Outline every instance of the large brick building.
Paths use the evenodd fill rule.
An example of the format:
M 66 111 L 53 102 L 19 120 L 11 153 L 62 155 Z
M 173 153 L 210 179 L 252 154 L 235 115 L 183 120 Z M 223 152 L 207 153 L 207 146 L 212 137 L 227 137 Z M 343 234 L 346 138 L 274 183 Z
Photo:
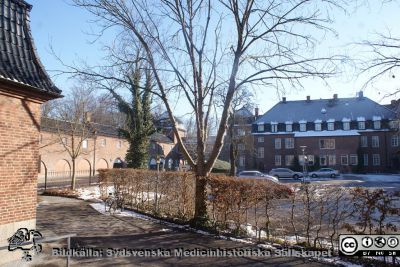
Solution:
M 37 181 L 39 154 L 40 107 L 43 102 L 59 97 L 61 92 L 50 80 L 36 53 L 30 32 L 29 17 L 31 6 L 22 0 L 0 0 L 0 7 L 0 247 L 8 245 L 7 239 L 13 235 L 20 228 L 36 229 Z M 21 251 L 12 252 L 0 250 L 0 264 L 21 257 Z
M 267 112 L 256 120 L 252 126 L 252 132 L 254 136 L 254 144 L 257 155 L 256 164 L 259 170 L 266 171 L 278 167 L 293 167 L 297 158 L 299 163 L 303 164 L 303 148 L 310 168 L 328 166 L 344 172 L 358 171 L 367 172 L 383 172 L 399 169 L 399 157 L 400 153 L 398 128 L 396 124 L 396 112 L 388 107 L 379 104 L 366 97 L 360 92 L 358 97 L 348 98 L 340 98 L 335 94 L 332 99 L 312 99 L 308 96 L 306 100 L 292 101 L 287 101 L 285 97 Z

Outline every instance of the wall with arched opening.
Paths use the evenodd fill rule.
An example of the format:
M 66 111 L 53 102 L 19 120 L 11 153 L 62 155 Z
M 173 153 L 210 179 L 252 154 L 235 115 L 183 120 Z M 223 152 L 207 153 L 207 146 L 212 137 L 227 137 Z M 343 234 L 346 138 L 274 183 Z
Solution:
M 109 168 L 109 165 L 106 159 L 103 158 L 99 160 L 98 161 L 96 164 L 96 170 L 101 169 L 105 169 Z
M 91 165 L 90 161 L 86 159 L 82 159 L 77 163 L 76 168 L 76 175 L 79 176 L 89 176 L 91 173 L 92 168 Z

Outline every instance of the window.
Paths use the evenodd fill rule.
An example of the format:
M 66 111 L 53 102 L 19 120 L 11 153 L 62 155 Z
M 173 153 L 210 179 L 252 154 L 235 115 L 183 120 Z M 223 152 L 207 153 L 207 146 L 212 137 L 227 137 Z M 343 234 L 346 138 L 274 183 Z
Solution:
M 366 136 L 361 136 L 361 147 L 368 147 L 368 137 Z
M 372 136 L 372 147 L 377 148 L 379 147 L 379 136 Z
M 101 146 L 105 147 L 106 145 L 106 139 L 102 139 L 101 142 Z
M 329 162 L 329 166 L 332 166 L 336 165 L 336 155 L 330 155 L 328 156 Z
M 300 123 L 300 131 L 302 132 L 306 131 L 306 123 Z
M 281 138 L 275 138 L 275 149 L 281 149 Z
M 349 163 L 354 166 L 358 164 L 358 156 L 356 155 L 350 155 L 350 160 L 349 158 L 350 162 Z
M 380 164 L 380 155 L 378 154 L 374 154 L 371 156 L 373 156 L 372 158 L 373 162 L 373 166 L 379 166 Z
M 322 130 L 322 126 L 320 122 L 316 123 L 315 124 L 315 131 L 321 131 Z
M 242 143 L 241 143 L 237 145 L 237 149 L 240 151 L 246 150 L 245 149 L 245 145 Z
M 82 143 L 82 147 L 83 149 L 87 149 L 88 147 L 88 140 L 83 140 Z
M 287 123 L 286 126 L 286 132 L 292 132 L 293 128 L 291 123 Z
M 363 164 L 364 166 L 368 166 L 368 154 L 363 154 Z
M 259 124 L 258 127 L 258 132 L 263 132 L 264 130 L 264 124 Z
M 243 129 L 237 129 L 237 132 L 238 136 L 245 136 L 246 134 L 245 130 Z
M 399 139 L 398 135 L 393 135 L 391 138 L 391 146 L 394 147 L 398 147 L 399 143 Z
M 335 149 L 335 139 L 321 139 L 319 140 L 320 148 L 321 149 Z
M 67 138 L 65 137 L 64 136 L 61 140 L 63 145 L 67 145 Z
M 264 143 L 264 137 L 259 137 L 257 138 L 258 142 L 259 143 Z
M 285 138 L 285 147 L 286 149 L 290 149 L 294 148 L 294 138 Z
M 240 167 L 244 167 L 245 165 L 245 156 L 240 156 L 239 159 L 239 165 Z
M 345 131 L 350 130 L 350 122 L 343 122 L 343 130 L 347 130 Z
M 277 132 L 278 131 L 278 127 L 277 123 L 272 123 L 271 126 L 271 132 Z
M 291 166 L 293 163 L 294 159 L 294 155 L 286 155 L 285 158 L 285 165 L 287 166 Z
M 117 144 L 117 148 L 121 148 L 122 146 L 122 141 L 118 141 Z
M 365 121 L 359 121 L 358 124 L 358 129 L 361 130 L 365 130 Z
M 348 165 L 349 164 L 348 159 L 348 155 L 341 155 L 341 165 Z
M 329 131 L 333 131 L 334 129 L 334 122 L 328 122 L 328 129 Z
M 375 120 L 374 123 L 374 129 L 380 129 L 381 127 L 381 121 L 379 120 Z
M 281 166 L 281 155 L 275 155 L 275 166 Z
M 258 153 L 257 154 L 258 158 L 264 158 L 264 147 L 259 147 L 257 151 Z
M 321 155 L 320 158 L 320 166 L 327 166 L 327 156 L 325 155 Z

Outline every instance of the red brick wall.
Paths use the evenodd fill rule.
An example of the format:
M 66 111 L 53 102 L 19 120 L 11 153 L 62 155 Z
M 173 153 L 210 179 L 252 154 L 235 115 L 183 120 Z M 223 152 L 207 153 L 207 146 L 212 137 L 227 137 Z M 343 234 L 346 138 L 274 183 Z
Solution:
M 34 219 L 36 215 L 37 193 L 36 189 L 37 185 L 38 159 L 38 143 L 40 116 L 40 104 L 7 96 L 0 95 L 0 225 L 9 223 Z

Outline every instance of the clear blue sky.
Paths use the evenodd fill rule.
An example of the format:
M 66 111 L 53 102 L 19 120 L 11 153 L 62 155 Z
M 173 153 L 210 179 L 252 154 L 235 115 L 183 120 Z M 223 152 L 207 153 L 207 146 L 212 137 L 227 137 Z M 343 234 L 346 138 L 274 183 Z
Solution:
M 87 22 L 92 19 L 87 12 L 71 5 L 69 0 L 27 0 L 33 7 L 31 14 L 31 27 L 36 46 L 42 62 L 48 70 L 61 68 L 57 61 L 50 53 L 50 44 L 58 55 L 68 64 L 84 60 L 91 64 L 95 64 L 101 61 L 102 55 L 101 48 L 103 43 L 107 42 L 106 38 L 91 44 L 95 38 L 87 34 L 94 25 Z M 399 1 L 381 6 L 378 0 L 372 0 L 370 5 L 362 7 L 353 11 L 349 11 L 350 15 L 336 14 L 333 27 L 339 33 L 337 37 L 330 36 L 321 42 L 318 53 L 330 52 L 334 51 L 338 54 L 346 54 L 350 56 L 358 56 L 361 52 L 359 48 L 351 47 L 345 44 L 374 38 L 374 32 L 385 32 L 389 29 L 393 35 L 400 37 L 399 23 L 400 5 Z M 288 100 L 305 99 L 306 95 L 311 95 L 311 99 L 330 98 L 335 92 L 341 97 L 354 96 L 366 80 L 353 79 L 352 72 L 349 67 L 348 72 L 336 78 L 331 79 L 328 86 L 318 81 L 310 80 L 304 82 L 305 89 L 301 91 L 288 90 L 286 96 Z M 382 103 L 389 102 L 390 98 L 382 101 L 382 97 L 385 93 L 400 87 L 400 74 L 396 74 L 397 79 L 393 79 L 388 76 L 383 78 L 374 88 L 370 86 L 366 89 L 364 94 L 374 100 Z M 257 103 L 263 113 L 278 101 L 278 96 L 272 93 L 267 96 L 258 91 L 257 96 Z M 53 80 L 65 93 L 71 87 L 72 83 L 64 78 L 59 77 Z M 182 115 L 185 110 L 181 110 Z

